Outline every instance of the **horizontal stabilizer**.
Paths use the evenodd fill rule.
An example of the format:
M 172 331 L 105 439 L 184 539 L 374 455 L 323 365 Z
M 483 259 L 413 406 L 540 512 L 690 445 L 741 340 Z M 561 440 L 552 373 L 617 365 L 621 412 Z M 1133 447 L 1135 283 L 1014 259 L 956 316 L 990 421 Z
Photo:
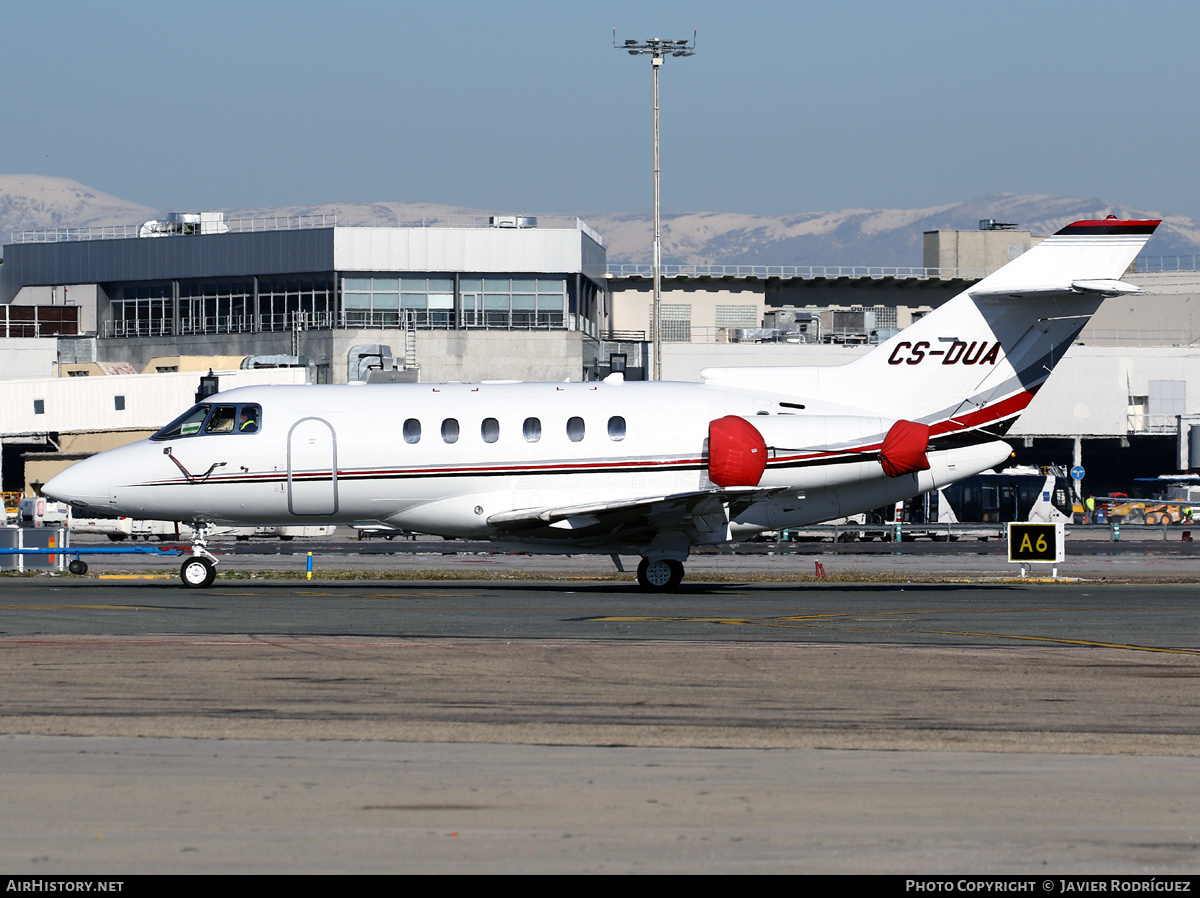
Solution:
M 1073 290 L 1083 293 L 1096 293 L 1106 296 L 1113 296 L 1130 294 L 1142 292 L 1141 287 L 1118 280 L 1077 280 L 1072 282 L 1071 286 Z
M 1089 280 L 1075 280 L 1067 284 L 1050 285 L 1008 286 L 1001 289 L 970 289 L 970 296 L 977 298 L 1043 298 L 1062 297 L 1074 295 L 1093 295 L 1105 297 L 1133 294 L 1143 292 L 1139 286 L 1112 279 L 1093 279 Z

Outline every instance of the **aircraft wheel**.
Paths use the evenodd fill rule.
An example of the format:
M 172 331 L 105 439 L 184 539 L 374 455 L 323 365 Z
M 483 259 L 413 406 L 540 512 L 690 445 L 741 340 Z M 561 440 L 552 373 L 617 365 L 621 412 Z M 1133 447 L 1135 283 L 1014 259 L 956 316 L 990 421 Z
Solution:
M 643 557 L 638 567 L 637 574 L 639 585 L 643 591 L 652 592 L 671 592 L 677 589 L 684 576 L 684 565 L 679 561 L 664 559 L 653 561 Z
M 76 559 L 69 562 L 68 569 L 71 574 L 78 575 L 83 575 L 87 573 L 88 569 L 88 565 L 80 559 Z
M 216 574 L 215 565 L 205 557 L 195 556 L 182 563 L 180 574 L 183 584 L 189 588 L 208 588 L 215 580 Z

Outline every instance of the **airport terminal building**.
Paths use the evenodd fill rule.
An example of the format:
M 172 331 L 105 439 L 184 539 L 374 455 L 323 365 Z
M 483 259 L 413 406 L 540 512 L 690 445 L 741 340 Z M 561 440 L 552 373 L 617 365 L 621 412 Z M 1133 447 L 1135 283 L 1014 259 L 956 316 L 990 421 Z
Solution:
M 128 228 L 67 229 L 16 233 L 0 267 L 0 308 L 33 308 L 45 318 L 76 308 L 78 322 L 38 330 L 39 335 L 95 334 L 95 362 L 129 362 L 139 371 L 154 356 L 209 355 L 304 359 L 318 382 L 346 382 L 368 368 L 422 373 L 424 381 L 509 378 L 514 357 L 534 362 L 529 377 L 553 380 L 594 376 L 600 337 L 607 325 L 606 260 L 601 236 L 579 220 L 544 222 L 528 217 L 500 216 L 459 226 L 427 227 L 341 226 L 333 218 L 225 220 L 218 213 L 176 214 L 164 221 Z

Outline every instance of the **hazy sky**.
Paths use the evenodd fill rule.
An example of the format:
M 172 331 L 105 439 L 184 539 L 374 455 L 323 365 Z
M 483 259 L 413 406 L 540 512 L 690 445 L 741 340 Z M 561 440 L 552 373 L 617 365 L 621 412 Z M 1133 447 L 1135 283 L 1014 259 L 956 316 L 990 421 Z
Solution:
M 0 172 L 58 175 L 155 208 L 232 208 L 324 202 L 425 201 L 516 212 L 648 211 L 651 203 L 651 66 L 612 47 L 613 38 L 688 37 L 698 28 L 697 55 L 665 62 L 662 77 L 663 209 L 783 213 L 847 208 L 924 207 L 1005 191 L 1087 196 L 1200 219 L 1198 3 L 1089 0 L 758 2 L 572 2 L 541 0 L 405 2 L 61 2 L 5 0 L 1 6 Z

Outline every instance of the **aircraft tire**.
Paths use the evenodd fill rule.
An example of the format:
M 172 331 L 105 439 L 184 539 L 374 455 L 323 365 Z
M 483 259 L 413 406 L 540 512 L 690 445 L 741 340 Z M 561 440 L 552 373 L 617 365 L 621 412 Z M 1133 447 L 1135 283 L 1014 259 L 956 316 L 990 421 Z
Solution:
M 88 569 L 88 565 L 80 559 L 76 559 L 69 562 L 68 566 L 68 570 L 71 574 L 78 575 L 83 575 L 87 573 Z
M 639 585 L 642 591 L 649 592 L 673 592 L 679 587 L 684 575 L 684 567 L 681 562 L 668 559 L 663 559 L 652 562 L 644 556 L 638 566 L 637 574 Z
M 215 565 L 205 557 L 195 556 L 185 561 L 181 567 L 180 574 L 182 582 L 186 587 L 197 589 L 210 587 L 215 580 L 216 574 Z

